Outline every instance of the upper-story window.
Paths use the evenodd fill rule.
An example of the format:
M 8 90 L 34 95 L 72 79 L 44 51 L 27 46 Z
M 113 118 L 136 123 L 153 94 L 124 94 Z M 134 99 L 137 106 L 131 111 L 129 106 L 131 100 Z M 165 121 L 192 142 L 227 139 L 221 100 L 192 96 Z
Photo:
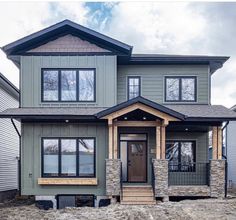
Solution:
M 44 69 L 42 72 L 42 101 L 50 101 L 56 102 L 63 101 L 61 102 L 68 101 L 95 102 L 95 69 L 68 69 L 70 70 L 64 69 Z
M 140 96 L 140 87 L 141 89 L 140 82 L 140 77 L 138 76 L 129 76 L 128 79 L 128 99 L 130 99 Z
M 169 77 L 165 77 L 165 101 L 168 102 L 196 102 L 197 90 L 196 83 L 196 77 L 194 76 L 172 76 L 167 76 Z

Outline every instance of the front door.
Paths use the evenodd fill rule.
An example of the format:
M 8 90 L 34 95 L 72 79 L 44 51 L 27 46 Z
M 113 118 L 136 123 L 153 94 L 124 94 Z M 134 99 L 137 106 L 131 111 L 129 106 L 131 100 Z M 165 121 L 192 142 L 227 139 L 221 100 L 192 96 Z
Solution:
M 146 182 L 147 178 L 147 155 L 146 142 L 140 141 L 129 141 L 128 144 L 128 162 L 127 160 L 128 166 L 128 182 Z

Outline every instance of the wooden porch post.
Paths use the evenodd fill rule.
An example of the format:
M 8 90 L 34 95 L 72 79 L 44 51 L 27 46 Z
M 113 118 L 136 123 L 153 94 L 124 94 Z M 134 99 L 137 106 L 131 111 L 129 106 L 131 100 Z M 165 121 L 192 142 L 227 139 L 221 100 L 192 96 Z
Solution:
M 165 156 L 166 152 L 165 154 L 166 142 L 166 127 L 167 126 L 163 125 L 161 127 L 161 159 L 165 159 Z
M 114 147 L 114 159 L 118 159 L 118 148 L 117 144 L 118 140 L 117 141 L 118 133 L 118 128 L 116 124 L 114 124 L 113 129 L 114 135 L 113 133 L 114 141 L 113 139 L 114 145 L 113 143 Z
M 108 137 L 108 141 L 109 139 L 108 144 L 109 142 L 108 151 L 108 157 L 109 159 L 113 159 L 113 121 L 112 119 L 108 119 L 108 130 L 109 128 Z
M 220 126 L 214 126 L 212 129 L 212 159 L 215 160 L 219 159 L 220 161 L 222 158 L 222 130 Z
M 218 128 L 218 141 L 217 139 L 218 145 L 218 154 L 217 157 L 218 155 L 218 160 L 221 160 L 222 158 L 222 130 L 220 126 Z
M 156 127 L 156 159 L 161 159 L 161 128 L 158 124 Z

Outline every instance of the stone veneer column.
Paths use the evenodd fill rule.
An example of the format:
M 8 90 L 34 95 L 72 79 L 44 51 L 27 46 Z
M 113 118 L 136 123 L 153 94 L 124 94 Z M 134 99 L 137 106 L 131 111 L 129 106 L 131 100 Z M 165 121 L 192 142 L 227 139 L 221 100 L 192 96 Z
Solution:
M 225 194 L 225 165 L 226 161 L 224 160 L 211 160 L 210 163 L 210 181 L 211 197 L 220 198 L 224 198 Z
M 120 194 L 120 183 L 121 167 L 121 163 L 120 159 L 106 159 L 106 194 L 109 196 L 119 196 Z
M 155 181 L 155 197 L 161 197 L 165 199 L 168 198 L 168 160 L 164 159 L 153 159 L 153 165 Z

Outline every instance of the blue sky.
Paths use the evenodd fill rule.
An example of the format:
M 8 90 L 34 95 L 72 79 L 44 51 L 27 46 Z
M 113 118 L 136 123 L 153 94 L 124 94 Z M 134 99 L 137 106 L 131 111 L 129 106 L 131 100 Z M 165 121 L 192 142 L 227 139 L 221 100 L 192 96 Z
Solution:
M 212 78 L 212 104 L 222 104 L 228 107 L 236 104 L 236 31 L 235 25 L 236 17 L 236 3 L 173 2 L 114 2 L 110 3 L 76 2 L 63 2 L 0 2 L 0 26 L 1 30 L 0 39 L 0 47 L 4 45 L 62 20 L 69 19 L 80 24 L 96 30 L 133 46 L 135 53 L 153 53 L 174 54 L 219 55 L 226 55 L 231 57 L 224 67 L 215 73 Z M 19 71 L 5 56 L 3 52 L 0 52 L 0 71 L 11 80 L 14 84 L 18 85 L 19 79 Z

